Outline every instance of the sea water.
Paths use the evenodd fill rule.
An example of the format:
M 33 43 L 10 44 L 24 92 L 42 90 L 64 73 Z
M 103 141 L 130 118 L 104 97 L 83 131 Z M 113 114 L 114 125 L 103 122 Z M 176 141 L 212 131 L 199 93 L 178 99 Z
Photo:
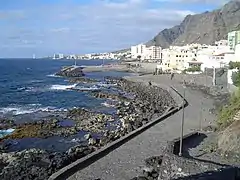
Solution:
M 70 60 L 35 59 L 0 59 L 0 118 L 15 118 L 16 123 L 24 122 L 27 120 L 31 121 L 40 119 L 52 113 L 63 112 L 75 107 L 84 107 L 89 109 L 106 113 L 113 113 L 114 109 L 103 99 L 97 99 L 88 95 L 88 92 L 79 92 L 68 89 L 71 88 L 78 88 L 84 90 L 92 90 L 108 88 L 104 82 L 92 84 L 82 83 L 83 84 L 69 83 L 66 78 L 55 76 L 54 74 L 64 66 L 73 65 L 74 61 Z M 27 147 L 35 146 L 33 147 L 40 147 L 51 142 L 54 139 L 56 145 L 58 139 L 60 145 L 62 140 L 70 143 L 72 143 L 71 138 L 65 139 L 58 137 L 52 137 L 52 138 L 38 141 L 34 138 L 32 140 L 36 143 L 28 143 L 30 138 L 13 141 L 13 144 L 20 145 L 12 147 L 15 150 L 21 150 Z M 85 77 L 96 79 L 103 81 L 105 76 L 121 76 L 130 75 L 129 73 L 117 72 L 95 72 L 91 73 L 87 73 Z M 92 65 L 102 65 L 102 60 L 78 60 L 77 65 L 89 66 Z M 117 61 L 105 61 L 105 63 L 114 63 Z

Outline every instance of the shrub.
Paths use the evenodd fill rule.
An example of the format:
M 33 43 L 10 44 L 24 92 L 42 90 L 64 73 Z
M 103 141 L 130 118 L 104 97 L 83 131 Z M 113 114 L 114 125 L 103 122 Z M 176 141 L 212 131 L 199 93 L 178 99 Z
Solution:
M 230 61 L 229 64 L 229 69 L 231 69 L 240 68 L 240 62 L 234 62 Z
M 235 119 L 233 119 L 235 115 L 240 109 L 240 91 L 238 90 L 234 95 L 233 93 L 229 101 L 229 104 L 221 108 L 221 109 L 218 115 L 218 120 L 217 122 L 220 128 L 221 129 L 226 127 L 230 125 L 234 120 Z
M 233 72 L 232 77 L 233 84 L 238 87 L 240 87 L 240 71 L 236 71 L 238 72 Z
M 192 72 L 201 71 L 201 70 L 200 66 L 193 66 L 195 67 L 190 67 L 184 70 L 186 72 Z

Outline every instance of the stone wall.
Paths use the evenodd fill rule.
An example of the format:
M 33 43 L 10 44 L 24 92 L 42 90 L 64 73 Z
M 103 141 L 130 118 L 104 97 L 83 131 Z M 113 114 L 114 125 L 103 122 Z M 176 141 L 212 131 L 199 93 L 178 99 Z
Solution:
M 219 86 L 227 87 L 228 83 L 228 70 L 225 68 L 216 68 L 215 70 L 216 74 L 215 72 L 216 81 L 216 85 Z M 211 68 L 205 68 L 205 74 L 208 76 L 213 77 L 213 69 Z
M 143 176 L 136 177 L 131 180 L 143 180 L 147 179 L 156 180 L 240 180 L 240 169 L 235 167 L 227 166 L 208 161 L 199 160 L 191 157 L 185 157 L 183 152 L 183 156 L 178 156 L 179 150 L 179 145 L 180 137 L 172 141 L 168 142 L 168 144 L 163 154 L 163 155 L 152 157 L 146 159 L 146 166 L 143 170 Z M 195 138 L 198 138 L 198 133 L 192 133 L 183 137 L 183 146 L 190 141 L 194 141 Z

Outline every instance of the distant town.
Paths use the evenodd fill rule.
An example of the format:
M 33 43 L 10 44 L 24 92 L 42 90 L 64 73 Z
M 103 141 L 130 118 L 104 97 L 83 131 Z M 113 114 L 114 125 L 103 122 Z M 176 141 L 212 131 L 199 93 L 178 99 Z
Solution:
M 131 58 L 131 54 L 130 49 L 129 51 L 117 52 L 112 52 L 108 53 L 110 52 L 98 53 L 93 53 L 81 55 L 70 55 L 58 54 L 54 54 L 52 58 L 55 59 L 79 59 L 83 60 L 85 59 L 89 60 L 94 59 L 107 59 L 122 60 L 124 58 Z
M 221 40 L 217 41 L 214 45 L 198 44 L 190 44 L 183 46 L 170 46 L 169 48 L 163 49 L 159 46 L 147 46 L 142 43 L 125 50 L 113 52 L 87 54 L 81 55 L 69 55 L 65 56 L 64 54 L 54 54 L 53 59 L 64 59 L 62 58 L 71 59 L 114 59 L 126 61 L 151 62 L 158 62 L 158 67 L 165 71 L 177 70 L 181 71 L 190 68 L 198 68 L 203 71 L 204 68 L 210 68 L 214 67 L 217 68 L 222 67 L 229 64 L 230 61 L 240 61 L 240 31 L 233 31 L 228 33 L 228 40 Z

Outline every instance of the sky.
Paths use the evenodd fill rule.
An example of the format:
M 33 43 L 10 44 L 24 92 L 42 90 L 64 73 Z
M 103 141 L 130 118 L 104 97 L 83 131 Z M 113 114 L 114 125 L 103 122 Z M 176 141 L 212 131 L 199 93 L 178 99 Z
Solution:
M 37 57 L 50 56 L 55 53 L 74 54 L 78 54 L 106 52 L 127 48 L 136 44 L 148 41 L 164 28 L 169 28 L 180 23 L 186 15 L 199 13 L 212 10 L 220 7 L 229 0 L 0 0 L 0 57 L 32 57 L 33 53 Z

